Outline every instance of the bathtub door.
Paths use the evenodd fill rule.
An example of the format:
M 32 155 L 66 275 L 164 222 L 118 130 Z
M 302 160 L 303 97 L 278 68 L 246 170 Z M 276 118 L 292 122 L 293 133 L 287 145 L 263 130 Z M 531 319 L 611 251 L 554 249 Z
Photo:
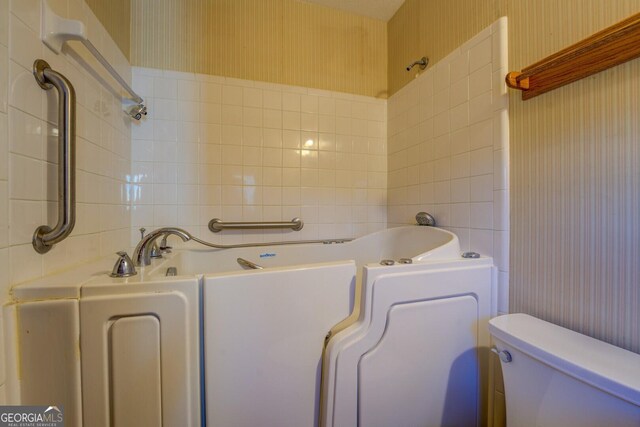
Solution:
M 365 266 L 363 283 L 361 315 L 358 321 L 332 337 L 327 346 L 324 357 L 322 427 L 344 427 L 483 426 L 485 422 L 489 336 L 486 323 L 495 312 L 495 269 L 490 259 L 391 266 Z
M 305 427 L 318 425 L 321 364 L 324 339 L 330 328 L 349 315 L 353 305 L 356 266 L 353 262 L 340 262 L 242 272 L 231 275 L 205 276 L 203 287 L 203 308 L 204 326 L 206 417 L 208 426 L 260 427 Z

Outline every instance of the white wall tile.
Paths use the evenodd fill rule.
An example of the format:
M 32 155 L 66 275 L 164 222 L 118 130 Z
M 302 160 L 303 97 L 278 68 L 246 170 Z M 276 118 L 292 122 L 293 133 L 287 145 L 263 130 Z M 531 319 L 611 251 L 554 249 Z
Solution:
M 472 72 L 469 76 L 469 97 L 474 98 L 479 95 L 483 93 L 491 91 L 492 87 L 492 71 L 491 64 L 489 63 L 484 66 Z
M 46 130 L 46 124 L 39 119 L 24 113 L 14 108 L 10 108 L 9 115 L 9 130 L 10 152 L 40 160 L 44 159 L 44 149 L 43 134 Z
M 36 0 L 10 0 L 10 13 L 19 19 L 34 31 L 38 31 L 40 27 L 40 2 Z
M 10 244 L 15 245 L 26 244 L 30 243 L 33 237 L 34 230 L 45 223 L 46 217 L 45 210 L 46 206 L 45 202 L 40 201 L 12 200 L 9 205 L 9 220 L 11 225 L 10 230 Z
M 154 77 L 154 98 L 177 99 L 177 80 L 175 79 L 163 77 Z
M 450 67 L 450 76 L 451 82 L 453 87 L 455 83 L 469 75 L 469 53 L 465 50 L 451 62 Z
M 9 179 L 10 185 L 10 199 L 33 200 L 43 200 L 45 195 L 44 186 L 44 165 L 41 161 L 15 154 L 10 154 L 9 158 L 10 164 L 10 175 Z
M 493 145 L 494 138 L 493 135 L 493 121 L 490 119 L 474 124 L 469 127 L 469 146 L 470 150 L 475 150 L 484 147 L 488 147 Z
M 28 70 L 11 60 L 9 66 L 9 88 L 8 101 L 10 105 L 15 107 L 38 118 L 43 118 L 42 109 L 44 96 L 44 92 L 34 81 L 33 74 Z
M 485 174 L 487 175 L 474 176 L 470 178 L 470 198 L 472 202 L 488 202 L 493 200 L 493 190 L 491 187 L 493 179 L 493 174 Z
M 25 245 L 11 246 L 9 249 L 9 283 L 14 284 L 22 282 L 42 276 L 43 272 L 43 257 L 34 250 L 32 245 L 30 243 Z
M 492 147 L 486 147 L 481 149 L 475 150 L 470 152 L 470 156 L 473 160 L 470 164 L 470 175 L 473 176 L 489 174 L 493 173 L 494 169 L 493 160 L 493 151 Z
M 468 101 L 470 94 L 470 90 L 469 86 L 470 82 L 468 77 L 463 77 L 451 85 L 450 94 L 450 106 L 454 107 L 464 102 Z
M 261 217 L 277 212 L 278 220 L 284 212 L 304 215 L 306 235 L 316 235 L 323 231 L 334 233 L 339 229 L 327 222 L 324 228 L 317 227 L 319 207 L 338 216 L 334 209 L 337 205 L 336 188 L 359 191 L 344 200 L 350 212 L 335 220 L 346 226 L 340 229 L 352 231 L 352 208 L 359 212 L 355 221 L 362 221 L 361 231 L 370 228 L 366 213 L 375 207 L 376 228 L 386 225 L 386 196 L 368 199 L 367 192 L 369 188 L 384 192 L 387 180 L 386 144 L 387 134 L 385 102 L 363 97 L 355 99 L 338 93 L 283 86 L 266 86 L 255 82 L 224 79 L 212 80 L 207 76 L 182 74 L 174 78 L 170 73 L 157 73 L 149 69 L 134 69 L 135 83 L 142 85 L 141 91 L 153 94 L 154 112 L 139 126 L 133 126 L 132 137 L 133 176 L 140 182 L 133 188 L 133 220 L 136 225 L 162 226 L 170 219 L 205 231 L 210 215 L 202 215 L 204 206 L 219 207 L 217 215 L 229 215 L 229 221 Z M 247 241 L 272 237 L 261 233 L 237 233 L 220 237 L 229 241 Z M 194 108 L 196 82 L 199 88 L 199 102 L 196 115 Z M 293 233 L 291 238 L 303 238 L 302 234 Z M 149 76 L 153 77 L 153 87 L 149 87 Z M 159 88 L 160 83 L 172 89 Z M 174 85 L 178 100 L 173 96 Z
M 488 120 L 492 118 L 492 94 L 489 92 L 485 92 L 485 93 L 470 99 L 469 104 L 469 120 L 470 124 L 474 124 L 484 120 Z
M 200 85 L 200 101 L 206 103 L 215 103 L 220 104 L 222 101 L 222 85 L 215 83 L 202 82 Z
M 504 254 L 508 249 L 508 114 L 505 90 L 501 77 L 506 59 L 506 25 L 497 25 L 493 35 L 489 26 L 437 64 L 433 64 L 421 75 L 388 99 L 387 108 L 388 173 L 388 199 L 387 214 L 389 227 L 414 222 L 413 217 L 418 210 L 426 210 L 434 215 L 438 224 L 449 228 L 459 236 L 462 250 L 470 250 L 497 257 L 494 262 L 500 267 L 504 285 L 500 290 L 501 310 L 507 311 L 508 285 L 506 280 L 508 267 Z M 337 111 L 343 106 L 336 103 Z
M 40 40 L 37 32 L 31 29 L 15 15 L 12 15 L 10 19 L 10 35 L 9 54 L 12 60 L 26 69 L 30 69 L 33 65 L 34 58 L 42 57 L 42 50 L 43 46 Z
M 10 246 L 0 256 L 0 261 L 8 266 L 9 272 L 1 288 L 40 276 L 98 256 L 101 249 L 128 249 L 130 220 L 125 180 L 130 178 L 132 149 L 130 124 L 113 111 L 120 110 L 120 99 L 113 95 L 113 88 L 106 87 L 92 76 L 103 71 L 90 69 L 92 62 L 80 64 L 76 58 L 79 54 L 72 45 L 60 55 L 53 54 L 39 41 L 40 23 L 40 1 L 32 0 L 3 1 L 0 8 L 0 118 L 0 247 Z M 44 91 L 34 82 L 31 70 L 34 58 L 45 58 L 53 68 L 67 76 L 76 89 L 78 97 L 77 130 L 77 223 L 72 236 L 45 255 L 36 254 L 30 243 L 34 229 L 41 224 L 53 225 L 57 220 L 57 172 L 55 163 L 57 159 L 57 97 L 55 91 Z M 88 30 L 107 58 L 123 72 L 125 80 L 131 80 L 130 69 L 117 47 L 84 4 L 73 2 L 70 15 L 85 20 Z M 139 77 L 139 84 L 147 83 L 146 94 L 153 94 L 145 78 Z M 139 138 L 153 138 L 140 130 Z M 64 16 L 69 11 L 64 1 Z M 108 227 L 109 235 L 102 234 Z
M 222 104 L 240 106 L 242 106 L 243 102 L 243 88 L 239 86 L 235 86 L 223 85 L 222 90 Z
M 474 46 L 469 50 L 469 68 L 470 74 L 482 67 L 486 65 L 491 63 L 492 59 L 492 41 L 490 36 L 487 36 L 486 38 Z

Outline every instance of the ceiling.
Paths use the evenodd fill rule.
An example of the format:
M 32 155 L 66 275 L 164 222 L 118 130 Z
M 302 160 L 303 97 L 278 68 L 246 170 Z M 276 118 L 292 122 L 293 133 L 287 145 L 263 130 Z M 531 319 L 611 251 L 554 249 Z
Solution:
M 344 10 L 352 13 L 369 17 L 385 21 L 386 22 L 392 17 L 405 0 L 304 0 L 304 1 L 317 4 L 336 9 Z

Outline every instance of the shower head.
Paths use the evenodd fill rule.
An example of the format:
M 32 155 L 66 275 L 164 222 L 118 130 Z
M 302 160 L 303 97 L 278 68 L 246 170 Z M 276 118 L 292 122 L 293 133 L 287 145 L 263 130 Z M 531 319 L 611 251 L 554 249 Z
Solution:
M 411 70 L 414 66 L 419 65 L 421 70 L 424 70 L 427 66 L 430 60 L 426 57 L 422 57 L 421 59 L 414 62 L 406 67 L 407 72 L 408 71 L 412 71 Z
M 147 114 L 147 109 L 145 105 L 141 104 L 136 104 L 127 110 L 127 114 L 129 115 L 136 120 L 140 120 L 144 114 L 145 117 Z

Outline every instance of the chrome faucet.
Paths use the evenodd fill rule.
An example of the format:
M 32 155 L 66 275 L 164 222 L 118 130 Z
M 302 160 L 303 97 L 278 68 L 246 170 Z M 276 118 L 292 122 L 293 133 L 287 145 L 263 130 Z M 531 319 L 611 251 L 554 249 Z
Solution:
M 156 240 L 162 236 L 175 235 L 179 237 L 185 242 L 192 239 L 193 237 L 190 233 L 182 229 L 174 227 L 166 227 L 164 228 L 160 228 L 151 232 L 142 238 L 136 247 L 133 254 L 133 261 L 136 266 L 148 266 L 151 262 L 151 252 Z

